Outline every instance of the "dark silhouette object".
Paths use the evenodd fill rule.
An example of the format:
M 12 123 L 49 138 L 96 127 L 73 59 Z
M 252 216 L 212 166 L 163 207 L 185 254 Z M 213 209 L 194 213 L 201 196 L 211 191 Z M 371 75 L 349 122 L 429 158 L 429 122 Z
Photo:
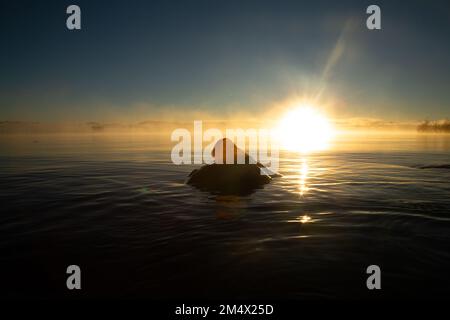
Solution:
M 444 133 L 450 133 L 450 122 L 448 119 L 444 119 L 446 120 L 432 121 L 426 120 L 419 125 L 417 127 L 417 131 L 419 132 L 423 132 Z
M 95 122 L 88 122 L 87 124 L 91 129 L 93 131 L 102 131 L 104 130 L 104 126 L 102 124 Z
M 205 191 L 208 191 L 215 194 L 236 195 L 249 195 L 271 181 L 273 177 L 280 176 L 277 174 L 261 174 L 261 168 L 265 167 L 259 163 L 251 163 L 251 159 L 248 154 L 241 150 L 228 139 L 223 139 L 217 142 L 211 154 L 215 159 L 215 163 L 193 170 L 190 174 L 187 183 Z M 226 148 L 227 140 L 229 145 L 233 147 L 234 161 L 230 164 L 226 164 Z M 245 157 L 245 164 L 237 164 L 238 154 Z M 223 148 L 221 155 L 218 148 Z
M 450 164 L 432 164 L 430 165 L 423 165 L 417 166 L 417 168 L 422 169 L 450 169 Z

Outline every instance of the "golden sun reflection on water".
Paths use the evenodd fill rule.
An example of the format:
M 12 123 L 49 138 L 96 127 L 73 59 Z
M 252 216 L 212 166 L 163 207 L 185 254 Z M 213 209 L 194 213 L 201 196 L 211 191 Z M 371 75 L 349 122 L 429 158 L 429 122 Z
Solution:
M 303 215 L 302 215 L 298 217 L 294 220 L 288 220 L 287 222 L 301 223 L 303 224 L 313 222 L 312 218 L 309 216 L 305 214 Z
M 303 216 L 299 218 L 301 219 L 299 219 L 301 223 L 306 223 L 311 222 L 311 217 L 310 217 L 307 215 L 303 215 Z
M 309 190 L 307 186 L 307 180 L 309 169 L 308 164 L 306 158 L 303 158 L 301 161 L 300 169 L 299 184 L 299 192 L 302 197 L 308 190 Z

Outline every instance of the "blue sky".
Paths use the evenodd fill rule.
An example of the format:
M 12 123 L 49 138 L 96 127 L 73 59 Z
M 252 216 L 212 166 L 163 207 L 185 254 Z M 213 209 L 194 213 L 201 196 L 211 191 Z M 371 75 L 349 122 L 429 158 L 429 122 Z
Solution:
M 106 120 L 110 117 L 125 118 L 135 113 L 150 119 L 157 116 L 159 111 L 183 112 L 198 111 L 220 115 L 246 112 L 253 114 L 269 109 L 273 105 L 294 95 L 306 97 L 324 88 L 319 103 L 332 103 L 334 114 L 341 117 L 372 117 L 396 120 L 450 117 L 450 5 L 443 1 L 301 1 L 97 1 L 17 1 L 1 4 L 0 101 L 0 120 Z M 365 28 L 365 10 L 369 4 L 378 4 L 382 11 L 382 30 L 370 31 Z M 79 4 L 82 12 L 82 31 L 70 31 L 65 28 L 66 8 L 70 4 Z M 342 49 L 324 77 L 324 71 L 337 47 Z

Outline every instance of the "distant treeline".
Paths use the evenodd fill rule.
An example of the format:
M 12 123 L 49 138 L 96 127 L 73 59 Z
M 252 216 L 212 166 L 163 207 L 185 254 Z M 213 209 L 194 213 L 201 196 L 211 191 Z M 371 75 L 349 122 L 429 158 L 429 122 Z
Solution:
M 427 132 L 446 133 L 450 133 L 450 120 L 446 119 L 445 120 L 441 120 L 433 121 L 426 120 L 417 126 L 417 130 L 420 132 Z

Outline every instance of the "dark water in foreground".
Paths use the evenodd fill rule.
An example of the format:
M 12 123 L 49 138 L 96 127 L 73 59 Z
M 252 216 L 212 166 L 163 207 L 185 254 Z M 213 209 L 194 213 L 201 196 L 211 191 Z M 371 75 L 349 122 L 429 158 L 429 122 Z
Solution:
M 303 157 L 293 153 L 283 153 L 280 168 L 283 177 L 245 197 L 219 196 L 201 192 L 183 183 L 192 166 L 176 166 L 170 163 L 169 149 L 149 148 L 147 140 L 87 138 L 54 141 L 45 137 L 37 141 L 16 143 L 2 141 L 0 161 L 1 168 L 0 263 L 2 274 L 1 295 L 5 297 L 94 297 L 287 298 L 382 297 L 400 298 L 415 297 L 450 297 L 450 252 L 450 170 L 446 167 L 450 162 L 448 136 L 437 142 L 403 138 L 348 150 L 332 150 Z M 366 267 L 372 264 L 380 265 L 382 273 L 382 291 L 376 293 L 366 290 Z M 66 290 L 66 266 L 78 264 L 82 271 L 82 290 L 76 293 Z

